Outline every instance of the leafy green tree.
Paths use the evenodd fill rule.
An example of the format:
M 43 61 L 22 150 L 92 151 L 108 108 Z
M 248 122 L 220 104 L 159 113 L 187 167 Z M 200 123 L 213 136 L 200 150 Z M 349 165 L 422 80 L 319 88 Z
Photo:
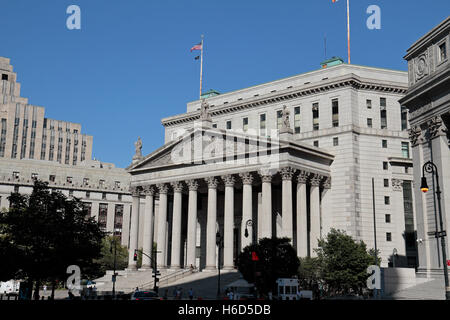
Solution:
M 100 277 L 104 275 L 107 270 L 114 270 L 114 259 L 116 264 L 116 270 L 121 270 L 125 269 L 128 265 L 128 250 L 126 246 L 122 246 L 118 237 L 112 236 L 106 236 L 102 241 L 101 258 L 94 261 L 99 265 L 99 268 L 96 270 L 95 277 Z M 113 257 L 115 253 L 115 258 Z
M 55 288 L 56 281 L 64 282 L 67 277 L 66 270 L 69 265 L 78 265 L 84 276 L 89 277 L 97 267 L 93 259 L 100 257 L 101 241 L 105 235 L 94 218 L 87 218 L 82 202 L 75 198 L 70 200 L 60 192 L 50 191 L 47 183 L 36 181 L 31 195 L 25 195 L 13 192 L 9 198 L 10 204 L 10 210 L 0 213 L 0 233 L 2 237 L 1 242 L 5 245 L 5 249 L 0 250 L 0 269 L 7 271 L 2 277 L 28 280 L 35 283 L 35 298 L 38 298 L 40 284 L 49 280 Z M 5 265 L 12 261 L 10 265 Z
M 375 257 L 368 252 L 365 242 L 357 242 L 344 232 L 336 229 L 331 229 L 326 238 L 319 240 L 319 247 L 316 251 L 318 255 L 321 277 L 325 284 L 329 295 L 345 295 L 353 293 L 358 294 L 363 294 L 363 288 L 365 288 L 368 275 L 366 271 L 369 265 L 375 264 Z
M 320 260 L 314 256 L 314 258 L 310 257 L 299 258 L 300 264 L 298 271 L 298 276 L 301 288 L 305 290 L 313 290 L 318 287 L 318 285 L 321 281 L 321 269 Z
M 276 292 L 276 280 L 279 278 L 289 278 L 297 274 L 299 266 L 299 260 L 295 250 L 290 243 L 289 238 L 263 238 L 256 244 L 252 244 L 244 248 L 240 254 L 238 260 L 238 269 L 249 283 L 255 283 L 256 288 L 260 293 L 267 294 L 269 291 Z M 259 261 L 252 261 L 252 252 L 255 252 Z

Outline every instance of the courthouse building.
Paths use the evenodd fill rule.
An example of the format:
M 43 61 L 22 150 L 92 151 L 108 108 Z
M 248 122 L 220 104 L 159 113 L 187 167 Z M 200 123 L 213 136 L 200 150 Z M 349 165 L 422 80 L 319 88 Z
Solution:
M 450 151 L 449 147 L 450 139 L 450 64 L 449 60 L 450 40 L 450 16 L 413 44 L 408 50 L 405 58 L 408 62 L 409 76 L 409 88 L 407 94 L 399 103 L 408 108 L 411 127 L 410 134 L 412 145 L 412 152 L 414 163 L 415 203 L 419 260 L 419 274 L 442 274 L 443 265 L 441 239 L 436 237 L 436 232 L 447 231 L 446 241 L 447 259 L 450 259 L 448 251 L 449 246 L 450 214 Z M 441 192 L 441 201 L 443 229 L 440 228 L 440 222 L 438 200 L 435 193 L 437 189 L 437 182 L 430 173 L 425 172 L 430 191 L 424 194 L 420 189 L 423 165 L 431 160 L 437 167 Z
M 80 124 L 45 118 L 45 111 L 44 107 L 28 104 L 28 99 L 20 96 L 20 85 L 9 59 L 0 57 L 0 174 L 0 208 L 4 210 L 9 208 L 8 196 L 14 191 L 27 194 L 31 193 L 35 178 L 47 182 L 51 188 L 62 192 L 67 196 L 73 196 L 79 198 L 84 202 L 87 212 L 99 222 L 103 229 L 122 237 L 123 245 L 128 245 L 128 230 L 131 207 L 131 196 L 129 192 L 129 186 L 130 176 L 124 169 L 116 168 L 113 164 L 92 160 L 92 149 L 93 137 L 82 133 Z
M 203 270 L 215 269 L 217 264 L 216 232 L 222 236 L 221 264 L 226 268 L 234 268 L 239 251 L 252 241 L 265 237 L 289 237 L 299 256 L 314 256 L 318 241 L 333 228 L 344 230 L 355 239 L 364 241 L 370 247 L 380 250 L 383 266 L 390 265 L 416 267 L 415 219 L 413 210 L 412 167 L 408 129 L 407 110 L 398 103 L 408 88 L 408 72 L 345 64 L 337 57 L 322 63 L 322 69 L 223 94 L 213 90 L 203 94 L 202 99 L 188 103 L 186 112 L 163 119 L 165 144 L 145 157 L 140 154 L 141 143 L 136 143 L 136 154 L 127 170 L 131 175 L 132 204 L 129 269 L 134 269 L 133 250 L 141 247 L 148 255 L 153 242 L 157 242 L 159 267 L 174 269 L 193 266 Z M 143 257 L 143 268 L 148 267 L 150 261 Z

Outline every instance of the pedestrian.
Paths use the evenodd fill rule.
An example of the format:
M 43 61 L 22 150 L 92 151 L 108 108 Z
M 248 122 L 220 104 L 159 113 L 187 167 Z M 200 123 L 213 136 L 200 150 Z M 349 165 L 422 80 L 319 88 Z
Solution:
M 175 286 L 173 290 L 173 296 L 175 300 L 177 297 L 177 289 Z
M 44 295 L 47 295 L 47 287 L 45 284 L 43 287 Z
M 228 293 L 228 296 L 229 300 L 233 300 L 233 292 L 231 289 Z
M 163 297 L 164 300 L 168 300 L 168 289 L 166 289 Z
M 140 288 L 136 287 L 135 292 L 139 291 L 139 289 Z
M 193 291 L 191 287 L 188 293 L 189 295 L 189 299 L 192 300 L 193 300 Z
M 176 299 L 179 300 L 181 299 L 181 291 L 179 287 L 177 287 L 176 292 Z

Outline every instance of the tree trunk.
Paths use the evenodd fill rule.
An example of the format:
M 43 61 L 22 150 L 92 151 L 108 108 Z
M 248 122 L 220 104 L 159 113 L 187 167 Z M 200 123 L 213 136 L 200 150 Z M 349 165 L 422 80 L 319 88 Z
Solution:
M 52 280 L 52 289 L 51 296 L 51 300 L 54 300 L 55 288 L 55 280 Z
M 39 300 L 39 292 L 40 284 L 40 280 L 37 280 L 36 283 L 34 295 L 34 300 Z

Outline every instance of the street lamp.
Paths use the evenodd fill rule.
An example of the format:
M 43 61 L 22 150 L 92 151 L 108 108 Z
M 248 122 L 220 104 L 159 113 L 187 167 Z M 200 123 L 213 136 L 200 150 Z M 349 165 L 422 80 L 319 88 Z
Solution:
M 252 254 L 253 269 L 254 273 L 254 278 L 253 282 L 256 290 L 256 265 L 257 257 L 256 252 L 253 251 Z M 247 219 L 245 226 L 246 224 L 244 236 L 245 236 L 247 239 L 249 235 L 248 228 L 253 226 L 253 222 L 250 218 L 248 221 Z M 252 245 L 255 246 L 256 244 L 255 238 L 254 235 L 256 233 L 252 232 Z M 255 296 L 257 295 L 255 290 Z
M 217 299 L 220 299 L 220 262 L 220 258 L 222 242 L 222 237 L 219 231 L 217 231 L 216 236 L 216 243 L 218 247 L 218 282 L 217 295 Z
M 440 232 L 436 231 L 434 236 L 437 238 L 441 238 L 442 253 L 444 272 L 445 288 L 445 292 L 446 300 L 450 300 L 450 289 L 449 284 L 447 263 L 446 252 L 446 246 L 445 242 L 446 232 L 443 227 L 442 213 L 441 208 L 441 193 L 439 183 L 439 178 L 438 171 L 436 165 L 432 161 L 428 161 L 423 165 L 422 172 L 421 185 L 420 187 L 421 191 L 425 193 L 429 191 L 429 189 L 425 175 L 425 172 L 431 173 L 433 177 L 436 176 L 436 188 L 435 192 L 437 197 L 438 203 L 438 207 L 440 223 Z
M 247 219 L 245 226 L 246 224 L 244 235 L 247 239 L 249 235 L 248 228 L 248 227 L 252 227 L 253 223 L 253 222 L 250 218 L 248 221 Z M 254 240 L 252 236 L 252 244 L 254 244 Z

